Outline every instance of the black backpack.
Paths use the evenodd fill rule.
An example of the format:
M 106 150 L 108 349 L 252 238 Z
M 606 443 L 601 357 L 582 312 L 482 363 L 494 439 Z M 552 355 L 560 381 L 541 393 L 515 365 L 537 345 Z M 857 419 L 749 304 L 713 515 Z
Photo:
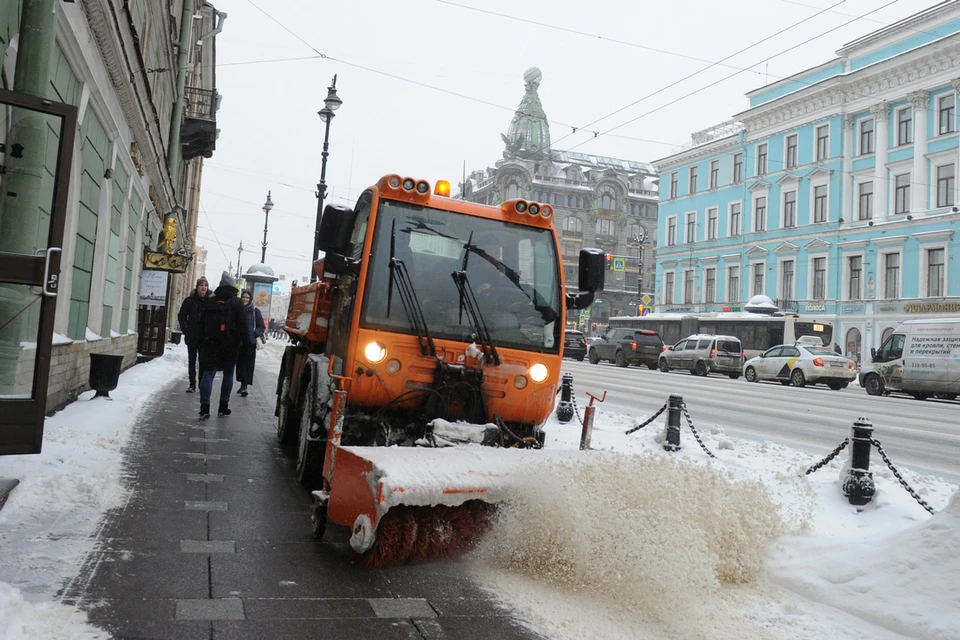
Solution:
M 222 300 L 215 298 L 204 300 L 203 317 L 205 340 L 221 343 L 225 340 L 231 340 L 235 338 L 236 334 L 231 307 L 228 303 L 230 299 Z

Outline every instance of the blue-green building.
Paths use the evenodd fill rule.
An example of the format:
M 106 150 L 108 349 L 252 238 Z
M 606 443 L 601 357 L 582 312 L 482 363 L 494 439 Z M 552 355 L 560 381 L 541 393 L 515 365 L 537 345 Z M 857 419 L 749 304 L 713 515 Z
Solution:
M 834 60 L 748 93 L 749 107 L 724 124 L 693 134 L 693 146 L 653 163 L 661 171 L 656 282 L 657 311 L 732 311 L 757 294 L 769 295 L 782 309 L 835 321 L 835 339 L 847 353 L 859 354 L 880 343 L 900 321 L 918 317 L 960 315 L 960 246 L 955 234 L 960 218 L 957 189 L 958 149 L 957 91 L 960 86 L 960 1 L 950 0 L 845 45 Z

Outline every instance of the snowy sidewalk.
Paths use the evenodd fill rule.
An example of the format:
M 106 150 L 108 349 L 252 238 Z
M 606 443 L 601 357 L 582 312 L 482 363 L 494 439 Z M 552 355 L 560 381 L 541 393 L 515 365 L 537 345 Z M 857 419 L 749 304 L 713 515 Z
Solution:
M 346 559 L 345 533 L 331 526 L 327 533 L 335 542 L 314 543 L 310 534 L 310 494 L 293 478 L 293 463 L 277 445 L 270 363 L 258 364 L 258 383 L 247 399 L 234 395 L 231 417 L 197 421 L 198 396 L 184 394 L 181 381 L 166 386 L 132 435 L 123 466 L 131 490 L 123 506 L 110 511 L 101 527 L 97 545 L 60 600 L 88 611 L 90 622 L 119 638 L 166 638 L 184 640 L 327 637 L 386 640 L 463 637 L 535 638 L 469 580 L 457 563 L 375 570 L 357 568 Z

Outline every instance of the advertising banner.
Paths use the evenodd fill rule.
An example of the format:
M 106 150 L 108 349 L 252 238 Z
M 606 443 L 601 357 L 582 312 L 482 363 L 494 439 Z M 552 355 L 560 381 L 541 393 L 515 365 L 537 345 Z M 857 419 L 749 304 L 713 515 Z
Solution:
M 253 284 L 253 303 L 255 307 L 259 309 L 263 317 L 265 325 L 269 326 L 272 295 L 272 283 L 267 283 L 258 282 Z
M 166 302 L 167 284 L 169 275 L 167 271 L 144 270 L 141 277 L 140 294 L 140 305 L 153 306 L 165 306 Z

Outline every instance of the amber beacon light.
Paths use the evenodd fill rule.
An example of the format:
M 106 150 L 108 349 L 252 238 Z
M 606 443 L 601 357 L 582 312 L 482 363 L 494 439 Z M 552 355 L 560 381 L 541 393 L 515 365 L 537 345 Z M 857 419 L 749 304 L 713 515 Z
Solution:
M 449 181 L 443 180 L 438 180 L 435 186 L 435 190 L 434 191 L 435 195 L 449 197 L 451 188 Z

